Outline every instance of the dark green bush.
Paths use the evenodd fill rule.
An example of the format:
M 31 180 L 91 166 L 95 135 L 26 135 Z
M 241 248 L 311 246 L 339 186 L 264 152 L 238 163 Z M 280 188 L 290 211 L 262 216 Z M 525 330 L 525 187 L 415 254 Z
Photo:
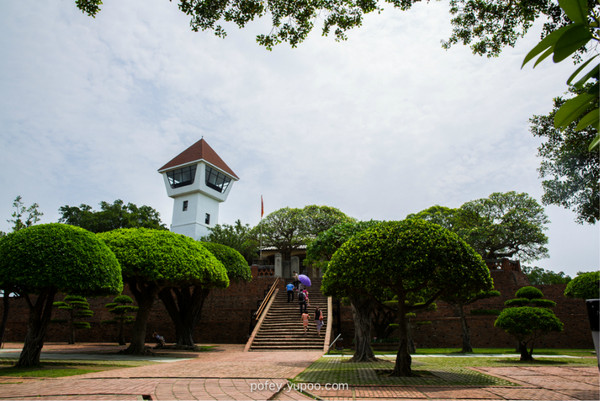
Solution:
M 527 286 L 519 289 L 514 295 L 518 298 L 526 298 L 530 300 L 533 299 L 538 299 L 543 297 L 543 295 L 542 291 L 535 287 L 531 286 Z

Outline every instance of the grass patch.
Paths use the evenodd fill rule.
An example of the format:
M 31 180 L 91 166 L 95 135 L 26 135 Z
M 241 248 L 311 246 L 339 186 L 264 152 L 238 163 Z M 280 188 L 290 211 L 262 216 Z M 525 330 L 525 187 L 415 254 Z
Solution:
M 18 361 L 5 359 L 0 361 L 0 377 L 47 378 L 53 378 L 71 376 L 102 371 L 120 368 L 133 367 L 151 364 L 151 362 L 143 361 L 84 361 L 62 360 L 50 361 L 44 360 L 39 367 L 27 368 L 18 368 L 13 365 Z
M 409 385 L 413 386 L 426 385 L 453 386 L 515 386 L 515 384 L 506 380 L 483 374 L 469 368 L 480 367 L 537 366 L 596 366 L 597 362 L 595 357 L 590 357 L 588 350 L 552 350 L 548 355 L 566 355 L 571 354 L 572 358 L 550 357 L 536 359 L 530 362 L 520 362 L 518 356 L 507 358 L 504 354 L 509 353 L 514 354 L 514 350 L 506 351 L 500 353 L 496 351 L 496 356 L 462 357 L 448 352 L 445 348 L 443 352 L 438 352 L 440 357 L 421 357 L 414 355 L 412 362 L 413 377 L 392 377 L 388 375 L 394 367 L 395 357 L 383 357 L 379 362 L 363 363 L 349 363 L 348 358 L 334 357 L 322 357 L 297 376 L 293 381 L 320 383 L 347 383 L 351 385 Z M 490 354 L 491 349 L 486 349 L 479 354 Z M 345 355 L 351 355 L 352 351 L 346 350 Z M 436 352 L 423 352 L 423 354 L 436 354 Z
M 561 355 L 583 357 L 595 357 L 595 351 L 592 349 L 534 349 L 534 359 L 536 355 Z M 434 355 L 438 354 L 443 355 L 461 355 L 460 348 L 419 348 L 414 355 Z M 518 352 L 513 348 L 475 348 L 472 354 L 518 354 Z M 353 355 L 354 351 L 347 348 L 343 350 L 331 350 L 328 354 L 339 355 Z M 374 350 L 374 355 L 395 355 L 398 349 L 393 349 L 391 350 Z M 471 354 L 463 354 L 467 356 Z
M 442 366 L 434 361 L 413 361 L 412 366 L 414 376 L 408 377 L 395 377 L 389 376 L 394 366 L 394 362 L 389 360 L 365 363 L 352 363 L 345 361 L 341 358 L 321 358 L 293 379 L 297 382 L 328 383 L 346 383 L 350 385 L 408 385 L 415 386 L 426 385 L 449 386 L 514 386 L 515 384 L 506 380 L 486 375 L 456 364 L 449 366 Z

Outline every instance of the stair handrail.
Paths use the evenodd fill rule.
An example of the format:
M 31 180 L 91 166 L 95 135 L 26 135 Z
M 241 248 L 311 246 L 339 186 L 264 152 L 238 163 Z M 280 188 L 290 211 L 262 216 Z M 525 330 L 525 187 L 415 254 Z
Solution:
M 269 290 L 269 291 L 263 300 L 259 307 L 255 313 L 255 320 L 259 320 L 259 319 L 271 297 L 277 286 L 279 282 L 279 278 L 277 277 L 274 281 Z
M 328 354 L 331 348 L 338 340 L 342 334 L 343 333 L 339 333 L 337 337 L 335 339 L 329 346 L 327 350 L 327 352 Z

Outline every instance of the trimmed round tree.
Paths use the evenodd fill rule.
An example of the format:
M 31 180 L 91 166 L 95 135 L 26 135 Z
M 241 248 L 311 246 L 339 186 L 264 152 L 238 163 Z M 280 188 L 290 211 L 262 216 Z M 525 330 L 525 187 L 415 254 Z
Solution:
M 191 285 L 185 284 L 175 287 L 168 287 L 160 291 L 159 296 L 175 325 L 177 346 L 191 348 L 195 347 L 193 336 L 194 329 L 200 320 L 204 302 L 213 287 L 219 287 L 219 282 L 208 281 Z M 220 244 L 207 242 L 199 243 L 221 262 L 225 268 L 230 282 L 250 281 L 252 278 L 250 268 L 244 257 L 236 250 L 228 246 Z
M 494 325 L 504 330 L 518 340 L 521 361 L 532 361 L 533 347 L 535 340 L 548 333 L 554 331 L 559 332 L 563 330 L 563 324 L 549 308 L 539 307 L 521 306 L 523 307 L 512 307 L 504 309 L 495 321 Z
M 375 305 L 375 299 L 373 295 L 356 290 L 346 291 L 350 288 L 343 283 L 334 283 L 331 275 L 329 280 L 323 281 L 321 290 L 324 294 L 334 296 L 338 298 L 348 298 L 351 304 L 354 324 L 354 340 L 355 350 L 350 362 L 367 362 L 376 360 L 370 344 L 371 339 L 372 317 Z M 306 259 L 308 263 L 322 268 L 326 271 L 329 262 L 334 254 L 344 243 L 357 234 L 380 223 L 372 220 L 363 222 L 346 222 L 338 224 L 319 234 L 314 241 L 311 241 L 307 247 Z
M 436 224 L 417 219 L 409 219 L 399 222 L 386 222 L 358 234 L 349 240 L 334 254 L 323 279 L 323 286 L 335 292 L 335 287 L 344 286 L 344 291 L 350 292 L 355 291 L 362 294 L 373 294 L 382 290 L 388 290 L 398 298 L 398 315 L 400 343 L 394 369 L 392 374 L 396 376 L 408 376 L 412 374 L 409 350 L 408 319 L 407 314 L 426 308 L 442 295 L 461 291 L 465 288 L 476 290 L 492 290 L 492 282 L 489 271 L 481 258 L 474 250 L 455 234 Z M 411 299 L 423 299 L 420 303 L 411 303 Z
M 33 226 L 10 234 L 0 241 L 0 287 L 18 288 L 19 292 L 25 299 L 29 308 L 29 317 L 28 328 L 23 348 L 17 366 L 22 367 L 38 366 L 44 337 L 51 315 L 55 294 L 59 292 L 88 296 L 113 294 L 121 292 L 123 286 L 120 266 L 113 252 L 91 232 L 77 227 L 56 223 Z
M 132 335 L 132 342 L 125 352 L 135 354 L 143 354 L 146 350 L 145 346 L 146 330 L 149 313 L 160 291 L 165 288 L 210 283 L 214 286 L 226 288 L 229 284 L 225 268 L 207 249 L 191 238 L 183 235 L 161 230 L 138 228 L 131 229 L 120 229 L 98 234 L 114 252 L 122 267 L 124 281 L 129 287 L 136 300 L 138 307 Z
M 509 307 L 503 310 L 495 321 L 495 326 L 504 330 L 515 337 L 518 341 L 518 350 L 521 356 L 521 361 L 533 361 L 532 354 L 535 340 L 551 331 L 562 331 L 563 326 L 561 322 L 550 309 L 557 305 L 554 301 L 543 298 L 543 294 L 541 290 L 532 286 L 526 286 L 518 289 L 515 293 L 516 298 L 507 300 L 504 304 Z M 523 309 L 518 312 L 517 309 Z

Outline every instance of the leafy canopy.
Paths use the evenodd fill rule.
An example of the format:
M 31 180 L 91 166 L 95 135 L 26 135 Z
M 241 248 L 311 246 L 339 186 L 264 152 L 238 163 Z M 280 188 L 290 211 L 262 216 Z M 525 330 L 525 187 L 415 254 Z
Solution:
M 533 260 L 547 256 L 549 250 L 544 246 L 549 241 L 544 231 L 549 220 L 542 206 L 533 198 L 527 194 L 511 191 L 504 193 L 493 193 L 489 197 L 467 202 L 461 206 L 461 210 L 465 213 L 461 215 L 463 229 L 459 230 L 461 237 L 486 259 L 490 259 L 506 257 L 517 257 L 523 260 Z
M 332 33 L 337 41 L 347 40 L 347 31 L 361 26 L 365 15 L 375 12 L 380 14 L 386 5 L 403 10 L 409 10 L 419 0 L 319 0 L 299 1 L 229 0 L 213 1 L 179 0 L 177 7 L 190 18 L 190 26 L 193 31 L 207 30 L 212 31 L 219 37 L 226 37 L 225 22 L 243 28 L 253 21 L 267 16 L 271 18 L 271 31 L 267 34 L 257 35 L 257 42 L 269 49 L 280 43 L 286 42 L 295 47 L 304 41 L 313 29 L 320 24 L 322 36 L 326 36 Z M 546 32 L 564 25 L 566 21 L 560 8 L 551 0 L 520 0 L 507 2 L 502 0 L 450 0 L 451 23 L 453 30 L 448 40 L 443 43 L 443 47 L 448 48 L 457 43 L 470 45 L 475 54 L 497 56 L 505 46 L 514 46 L 517 40 L 525 34 L 536 19 L 544 16 L 547 20 L 545 27 Z M 77 7 L 89 16 L 95 17 L 100 10 L 102 0 L 75 0 Z
M 457 209 L 436 205 L 415 214 L 409 214 L 407 218 L 417 218 L 437 224 L 456 233 L 480 254 L 485 259 L 494 259 L 506 257 L 519 257 L 523 259 L 536 259 L 547 255 L 547 250 L 544 246 L 549 240 L 543 232 L 546 228 L 545 226 L 549 221 L 542 207 L 528 194 L 511 191 L 504 193 L 493 193 L 487 198 L 483 198 L 467 202 Z
M 587 0 L 559 0 L 560 7 L 566 14 L 571 23 L 551 32 L 537 45 L 528 53 L 523 62 L 523 66 L 529 62 L 537 58 L 534 67 L 551 55 L 555 63 L 561 62 L 579 52 L 591 42 L 595 47 L 600 41 L 600 15 L 597 1 L 592 1 L 590 6 Z M 599 80 L 600 63 L 591 63 L 598 55 L 597 51 L 596 54 L 587 58 L 566 81 L 567 85 L 571 85 L 580 92 L 573 98 L 564 103 L 557 111 L 554 117 L 554 127 L 562 129 L 576 122 L 575 130 L 580 130 L 591 127 L 600 132 L 599 97 L 600 87 Z M 590 151 L 600 143 L 600 134 L 597 134 L 589 146 Z
M 600 271 L 595 271 L 591 272 L 578 273 L 578 276 L 568 283 L 564 293 L 565 296 L 573 298 L 588 299 L 595 299 L 600 298 Z
M 565 284 L 571 281 L 571 277 L 567 275 L 561 271 L 557 273 L 553 271 L 544 269 L 536 266 L 532 267 L 528 266 L 522 266 L 522 271 L 527 277 L 531 285 L 536 285 L 559 284 Z
M 545 308 L 531 307 L 526 306 L 524 307 L 514 307 L 504 309 L 495 321 L 494 326 L 503 329 L 509 334 L 517 338 L 519 342 L 528 343 L 550 332 L 554 331 L 559 332 L 563 330 L 563 324 L 555 315 L 551 310 Z
M 301 209 L 285 207 L 269 214 L 252 230 L 252 235 L 261 240 L 263 247 L 273 247 L 285 253 L 288 253 L 302 245 L 306 245 L 320 233 L 327 230 L 337 224 L 344 222 L 351 222 L 355 221 L 336 208 L 325 206 L 309 205 Z
M 336 251 L 348 240 L 356 234 L 374 226 L 380 222 L 372 220 L 371 221 L 351 222 L 345 222 L 335 225 L 327 230 L 319 233 L 315 239 L 309 243 L 307 247 L 305 263 L 317 266 L 326 267 L 328 262 Z
M 589 151 L 588 146 L 594 139 L 598 132 L 594 127 L 588 127 L 578 130 L 576 128 L 577 123 L 573 122 L 562 128 L 555 128 L 554 119 L 557 112 L 565 103 L 565 99 L 559 97 L 554 99 L 554 108 L 548 115 L 535 115 L 530 120 L 530 132 L 545 141 L 538 147 L 538 155 L 541 159 L 541 163 L 538 169 L 544 192 L 542 203 L 546 205 L 556 205 L 576 212 L 576 222 L 594 224 L 600 219 L 600 189 L 598 185 L 600 181 L 600 153 L 595 151 Z M 572 90 L 572 94 L 583 93 L 583 90 Z
M 141 227 L 155 229 L 167 229 L 161 221 L 159 213 L 151 207 L 144 205 L 139 207 L 131 203 L 125 205 L 123 201 L 119 199 L 110 204 L 104 201 L 100 202 L 100 211 L 93 211 L 91 206 L 83 204 L 78 207 L 75 207 L 66 205 L 59 208 L 61 215 L 58 221 L 68 224 L 75 225 L 96 233 L 108 231 L 123 228 L 137 228 Z
M 121 292 L 123 287 L 120 266 L 114 253 L 92 233 L 81 228 L 57 223 L 32 226 L 9 234 L 0 241 L 0 287 L 13 286 L 25 293 L 36 294 L 45 290 L 58 291 L 71 294 L 94 295 L 107 295 Z
M 329 295 L 344 296 L 351 292 L 377 293 L 383 289 L 389 289 L 396 295 L 403 295 L 398 301 L 402 303 L 412 294 L 417 294 L 425 302 L 413 308 L 423 308 L 441 295 L 459 291 L 466 287 L 485 290 L 492 290 L 492 282 L 489 271 L 478 254 L 455 234 L 438 225 L 417 219 L 408 219 L 403 221 L 381 223 L 356 235 L 343 244 L 333 256 L 322 281 L 322 290 Z
M 123 276 L 126 280 L 130 278 L 147 282 L 154 282 L 162 287 L 186 284 L 209 284 L 213 286 L 225 288 L 229 285 L 229 280 L 224 266 L 205 248 L 201 244 L 189 237 L 163 230 L 157 230 L 142 228 L 132 228 L 128 229 L 120 229 L 97 234 L 114 252 L 122 266 Z
M 230 281 L 250 281 L 252 278 L 250 267 L 244 258 L 239 252 L 232 248 L 222 244 L 207 242 L 201 242 L 202 245 L 208 250 L 222 263 L 226 270 Z
M 222 225 L 218 224 L 208 230 L 210 231 L 209 235 L 201 239 L 203 241 L 222 244 L 237 250 L 245 258 L 248 263 L 252 263 L 253 259 L 257 258 L 259 242 L 251 235 L 251 227 L 247 224 L 243 226 L 239 219 L 232 225 L 224 224 Z

